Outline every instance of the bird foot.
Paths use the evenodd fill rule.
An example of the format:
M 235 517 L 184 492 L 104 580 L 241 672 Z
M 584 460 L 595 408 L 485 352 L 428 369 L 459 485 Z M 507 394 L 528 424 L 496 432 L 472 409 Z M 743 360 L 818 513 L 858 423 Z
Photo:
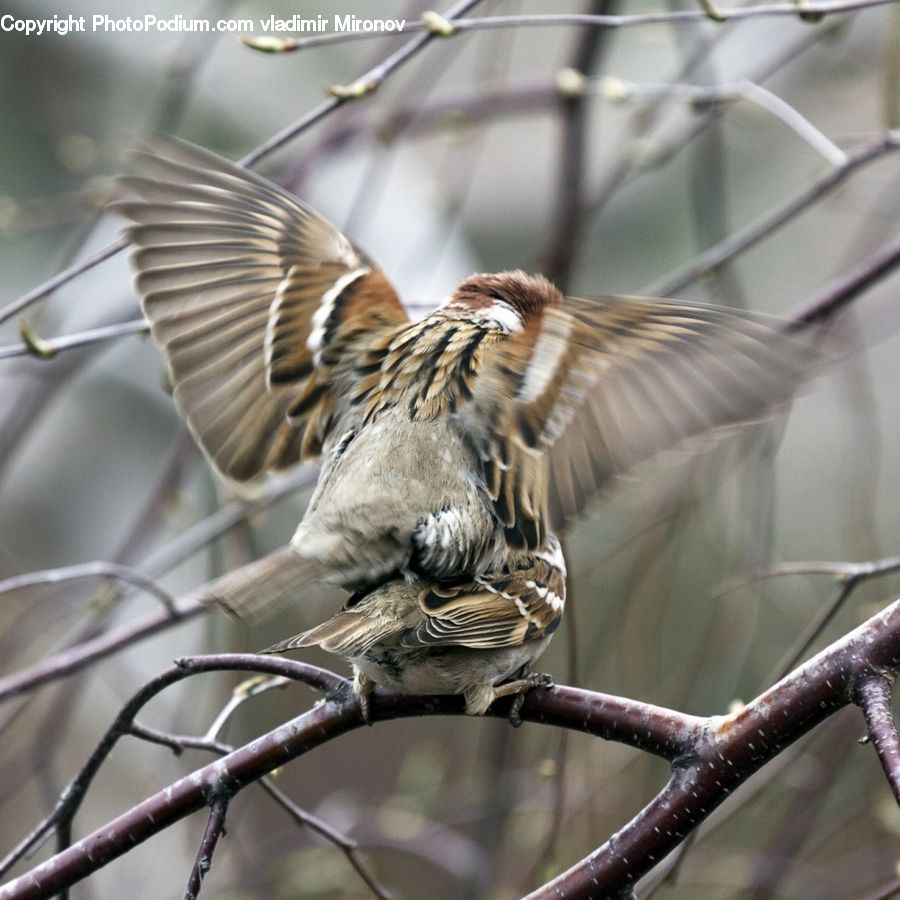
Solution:
M 494 689 L 494 698 L 498 699 L 507 696 L 514 696 L 508 717 L 511 725 L 516 728 L 521 726 L 522 722 L 520 711 L 525 699 L 525 694 L 530 690 L 537 687 L 551 687 L 555 684 L 551 675 L 544 673 L 528 673 L 514 680 L 501 685 Z
M 357 698 L 359 703 L 361 716 L 365 724 L 369 726 L 372 726 L 371 713 L 371 697 L 376 683 L 362 674 L 359 670 L 354 667 L 353 687 L 353 691 Z

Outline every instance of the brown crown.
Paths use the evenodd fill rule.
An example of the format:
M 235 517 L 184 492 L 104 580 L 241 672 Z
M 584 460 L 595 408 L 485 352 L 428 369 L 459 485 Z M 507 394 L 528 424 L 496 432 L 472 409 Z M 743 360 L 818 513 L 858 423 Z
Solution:
M 559 290 L 547 279 L 541 275 L 531 275 L 519 270 L 496 273 L 472 275 L 460 284 L 454 295 L 454 302 L 477 308 L 488 306 L 496 300 L 504 301 L 526 318 L 538 313 L 547 306 L 556 306 L 562 303 L 563 297 Z

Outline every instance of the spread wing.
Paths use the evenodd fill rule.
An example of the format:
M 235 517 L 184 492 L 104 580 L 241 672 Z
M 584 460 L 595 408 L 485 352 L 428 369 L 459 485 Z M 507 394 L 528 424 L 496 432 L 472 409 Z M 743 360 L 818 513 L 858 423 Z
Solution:
M 561 306 L 547 308 L 527 319 L 524 330 L 495 345 L 486 361 L 474 392 L 474 413 L 469 424 L 484 458 L 488 483 L 509 544 L 514 548 L 540 546 L 547 532 L 565 529 L 612 477 L 659 452 L 703 432 L 753 419 L 764 413 L 767 407 L 789 397 L 816 357 L 811 334 L 787 333 L 778 321 L 713 306 L 649 298 L 606 298 L 593 301 L 567 298 Z
M 367 341 L 409 321 L 398 297 L 384 275 L 325 219 L 278 186 L 209 152 L 173 138 L 156 138 L 132 154 L 132 173 L 121 180 L 136 200 L 116 203 L 117 210 L 133 222 L 127 234 L 137 248 L 131 257 L 142 307 L 171 371 L 176 401 L 200 446 L 223 476 L 242 481 L 317 456 L 333 425 L 343 392 L 340 382 L 347 358 L 365 349 Z

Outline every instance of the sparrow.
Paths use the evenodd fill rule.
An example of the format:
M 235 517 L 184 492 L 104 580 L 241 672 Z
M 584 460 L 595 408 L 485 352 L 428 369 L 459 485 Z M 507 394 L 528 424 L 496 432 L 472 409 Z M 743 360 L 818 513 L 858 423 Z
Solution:
M 509 561 L 473 578 L 464 576 L 422 586 L 397 578 L 370 591 L 354 594 L 336 616 L 317 626 L 268 648 L 264 653 L 278 653 L 316 645 L 349 661 L 354 673 L 353 688 L 360 701 L 364 720 L 369 721 L 369 699 L 376 683 L 405 694 L 462 694 L 467 715 L 483 715 L 497 698 L 512 695 L 519 697 L 529 688 L 551 683 L 546 675 L 528 671 L 547 646 L 562 617 L 566 592 L 566 568 L 558 540 L 550 535 L 540 551 L 513 554 Z
M 639 297 L 567 298 L 544 277 L 517 271 L 471 275 L 432 313 L 414 322 L 378 264 L 315 211 L 280 187 L 209 152 L 174 138 L 155 138 L 134 152 L 117 211 L 128 219 L 137 294 L 171 374 L 175 402 L 212 467 L 225 479 L 246 484 L 304 461 L 321 461 L 320 475 L 310 503 L 288 547 L 217 582 L 213 602 L 242 616 L 300 596 L 312 573 L 354 593 L 354 600 L 332 620 L 282 644 L 282 649 L 318 643 L 352 660 L 362 694 L 371 680 L 406 690 L 461 690 L 471 712 L 483 711 L 498 682 L 538 656 L 563 610 L 565 576 L 555 535 L 565 530 L 610 481 L 643 460 L 701 433 L 751 420 L 790 395 L 814 361 L 813 342 L 775 320 L 699 303 Z

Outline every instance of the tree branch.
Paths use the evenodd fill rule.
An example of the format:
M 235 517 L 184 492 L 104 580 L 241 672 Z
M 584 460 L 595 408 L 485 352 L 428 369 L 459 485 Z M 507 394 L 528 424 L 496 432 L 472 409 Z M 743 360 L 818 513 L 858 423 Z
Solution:
M 699 23 L 713 21 L 718 23 L 768 17 L 794 17 L 818 21 L 829 15 L 856 12 L 863 9 L 891 4 L 895 0 L 820 0 L 820 2 L 804 2 L 801 9 L 796 2 L 763 4 L 740 7 L 720 8 L 707 1 L 707 8 L 625 15 L 583 14 L 545 14 L 481 17 L 473 19 L 454 18 L 450 13 L 440 17 L 442 24 L 439 29 L 424 15 L 421 22 L 407 22 L 403 32 L 394 32 L 395 36 L 423 31 L 446 39 L 462 33 L 491 29 L 563 27 L 584 27 L 600 29 L 619 29 L 669 23 Z M 384 32 L 355 33 L 339 33 L 335 32 L 299 38 L 248 37 L 243 40 L 245 44 L 255 50 L 267 53 L 289 53 L 322 46 L 386 36 Z
M 184 900 L 195 900 L 199 895 L 203 880 L 211 867 L 213 854 L 220 838 L 225 832 L 225 820 L 230 800 L 225 794 L 217 797 L 211 801 L 209 817 L 188 882 L 184 895 Z
M 892 710 L 892 679 L 885 675 L 872 675 L 859 680 L 855 686 L 854 701 L 862 710 L 867 724 L 868 736 L 874 746 L 896 800 L 900 806 L 900 742 Z
M 629 824 L 583 861 L 534 893 L 531 898 L 612 896 L 627 889 L 677 845 L 742 783 L 782 750 L 854 698 L 857 685 L 895 670 L 900 662 L 900 601 L 894 602 L 733 715 L 703 719 L 620 698 L 572 688 L 537 689 L 527 695 L 520 714 L 527 721 L 579 730 L 641 749 L 669 760 L 674 770 L 668 785 Z M 235 669 L 298 677 L 328 692 L 326 702 L 221 759 L 176 782 L 0 890 L 0 900 L 50 897 L 169 825 L 210 803 L 210 798 L 233 795 L 274 768 L 362 724 L 359 709 L 344 680 L 304 664 L 250 655 L 222 655 L 187 659 L 146 686 L 124 708 L 79 778 L 82 796 L 102 760 L 142 706 L 161 689 L 195 672 Z M 372 721 L 418 715 L 462 713 L 461 698 L 404 696 L 376 690 L 372 705 Z M 500 716 L 508 714 L 508 702 L 499 702 L 489 713 Z
M 589 856 L 529 896 L 529 900 L 548 900 L 562 896 L 570 899 L 615 896 L 627 890 L 678 845 L 703 820 L 756 771 L 816 725 L 852 701 L 856 684 L 862 679 L 895 670 L 900 662 L 900 599 L 825 650 L 735 714 L 710 718 L 691 755 L 675 762 L 671 779 L 658 796 L 622 829 Z
M 674 273 L 654 282 L 645 289 L 648 294 L 663 296 L 675 295 L 706 273 L 715 270 L 731 258 L 762 240 L 837 187 L 853 173 L 871 162 L 900 147 L 900 134 L 890 131 L 883 135 L 849 152 L 845 164 L 831 170 L 782 206 L 719 242 L 698 256 L 691 262 Z

